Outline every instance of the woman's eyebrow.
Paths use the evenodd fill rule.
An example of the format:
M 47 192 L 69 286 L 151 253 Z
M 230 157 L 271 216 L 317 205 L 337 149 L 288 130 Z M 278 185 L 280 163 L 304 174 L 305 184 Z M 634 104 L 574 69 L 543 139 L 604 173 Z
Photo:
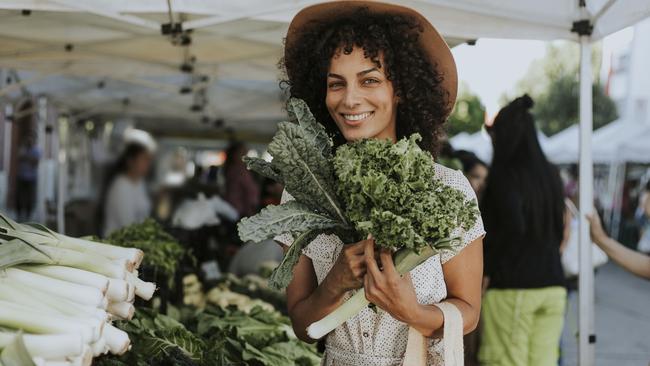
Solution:
M 365 75 L 371 72 L 375 71 L 379 71 L 378 68 L 374 67 L 375 68 L 368 69 L 357 73 L 357 77 L 360 77 Z M 328 77 L 336 78 L 339 79 L 344 80 L 346 79 L 342 76 L 334 73 L 328 73 Z
M 380 71 L 375 67 L 372 68 L 367 70 L 362 71 L 358 73 L 357 74 L 358 77 L 363 76 L 371 72 L 376 71 Z

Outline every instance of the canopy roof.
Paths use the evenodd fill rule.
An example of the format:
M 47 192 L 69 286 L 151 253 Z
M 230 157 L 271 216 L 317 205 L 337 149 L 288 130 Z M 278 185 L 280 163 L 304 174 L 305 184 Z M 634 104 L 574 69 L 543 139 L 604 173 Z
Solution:
M 227 125 L 252 139 L 267 139 L 275 129 L 275 123 L 284 118 L 276 64 L 281 57 L 282 41 L 289 21 L 298 10 L 317 1 L 265 0 L 231 1 L 173 0 L 171 13 L 175 22 L 181 22 L 184 30 L 191 30 L 191 46 L 172 46 L 172 37 L 161 35 L 161 25 L 171 21 L 166 1 L 124 0 L 34 0 L 20 1 L 0 0 L 0 68 L 16 70 L 14 77 L 23 83 L 0 86 L 0 96 L 16 96 L 22 85 L 34 93 L 46 93 L 61 105 L 82 116 L 94 115 L 135 116 L 140 126 L 160 133 L 203 136 L 214 129 L 211 123 L 221 117 Z M 576 1 L 556 0 L 539 1 L 495 0 L 395 1 L 419 10 L 438 28 L 452 46 L 467 40 L 486 37 L 530 39 L 577 39 L 571 31 L 574 20 L 581 19 Z M 596 39 L 636 22 L 650 14 L 650 2 L 639 0 L 594 0 L 586 2 L 592 18 L 598 18 L 594 31 Z M 190 106 L 201 99 L 201 95 L 180 95 L 179 88 L 193 84 L 194 90 L 204 90 L 208 104 L 204 112 L 190 112 Z M 196 57 L 193 74 L 182 73 L 178 67 L 192 56 Z M 208 116 L 210 124 L 201 124 L 202 115 Z M 32 10 L 29 16 L 23 15 L 22 9 Z

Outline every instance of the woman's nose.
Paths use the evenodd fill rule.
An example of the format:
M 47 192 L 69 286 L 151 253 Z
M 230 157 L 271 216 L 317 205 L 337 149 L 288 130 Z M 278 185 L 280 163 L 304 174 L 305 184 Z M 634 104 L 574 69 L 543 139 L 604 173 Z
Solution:
M 359 92 L 357 88 L 353 86 L 349 86 L 345 91 L 344 99 L 343 100 L 344 106 L 348 109 L 353 109 L 358 106 L 360 105 L 360 97 Z

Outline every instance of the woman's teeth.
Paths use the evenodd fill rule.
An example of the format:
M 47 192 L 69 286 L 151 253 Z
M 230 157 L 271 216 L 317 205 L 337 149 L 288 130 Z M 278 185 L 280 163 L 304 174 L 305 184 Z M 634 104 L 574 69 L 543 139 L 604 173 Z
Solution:
M 371 112 L 366 112 L 368 113 L 356 114 L 343 114 L 344 118 L 351 121 L 358 121 L 364 119 L 368 117 L 373 113 Z

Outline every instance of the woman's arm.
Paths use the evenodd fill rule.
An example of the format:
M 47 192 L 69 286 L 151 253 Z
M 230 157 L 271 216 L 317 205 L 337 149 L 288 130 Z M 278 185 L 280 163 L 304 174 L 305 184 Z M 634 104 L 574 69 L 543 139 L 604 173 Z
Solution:
M 336 309 L 342 304 L 345 293 L 350 290 L 360 288 L 363 283 L 363 278 L 366 272 L 366 268 L 364 260 L 364 249 L 366 242 L 373 242 L 370 240 L 365 240 L 357 243 L 344 245 L 333 267 L 319 286 L 311 259 L 305 255 L 301 255 L 297 264 L 294 268 L 293 278 L 286 291 L 288 312 L 291 319 L 293 328 L 298 338 L 306 342 L 315 342 L 307 334 L 306 330 L 309 325 L 323 318 Z
M 457 255 L 443 265 L 443 271 L 448 293 L 446 301 L 455 304 L 462 315 L 464 335 L 476 329 L 480 315 L 483 266 L 482 237 L 472 242 Z M 433 305 L 419 305 L 409 325 L 416 329 L 425 336 L 432 337 L 441 337 L 444 321 L 441 310 Z
M 630 272 L 636 275 L 650 280 L 650 257 L 644 254 L 630 249 L 611 238 L 605 233 L 600 222 L 598 215 L 594 213 L 587 216 L 590 222 L 590 228 L 592 240 L 612 259 L 621 266 Z

